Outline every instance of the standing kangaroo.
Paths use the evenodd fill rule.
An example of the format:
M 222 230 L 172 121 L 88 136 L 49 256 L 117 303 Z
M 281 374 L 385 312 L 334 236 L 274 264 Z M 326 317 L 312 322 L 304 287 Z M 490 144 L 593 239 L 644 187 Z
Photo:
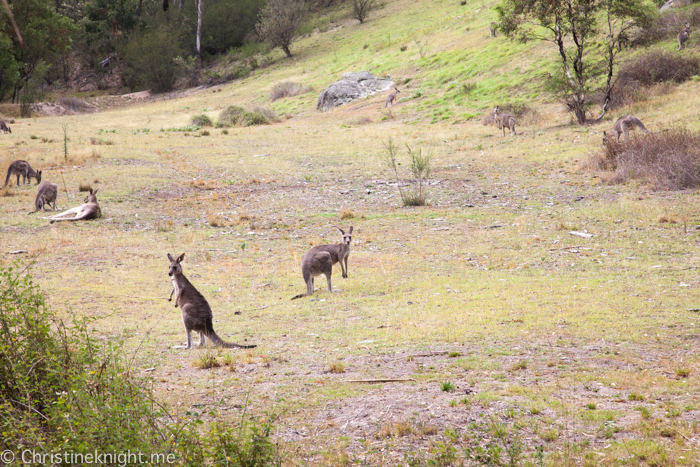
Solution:
M 491 22 L 489 26 L 490 33 L 490 37 L 496 37 L 497 33 L 497 29 L 498 25 L 496 22 Z
M 95 219 L 101 217 L 101 210 L 96 197 L 96 194 L 99 189 L 93 191 L 91 187 L 89 193 L 86 197 L 83 204 L 77 207 L 73 208 L 51 217 L 43 218 L 50 220 L 51 224 L 62 221 L 74 221 Z M 73 217 L 65 217 L 69 215 Z
M 686 23 L 684 29 L 680 31 L 677 37 L 678 42 L 679 46 L 678 47 L 678 51 L 682 50 L 683 46 L 683 44 L 689 40 L 690 28 L 690 23 Z
M 502 129 L 503 135 L 505 138 L 505 132 L 506 126 L 510 131 L 511 136 L 517 135 L 515 128 L 516 122 L 514 116 L 508 113 L 504 113 L 500 112 L 500 106 L 496 106 L 493 112 L 496 122 L 498 123 L 499 129 Z
M 1 121 L 0 122 L 0 130 L 4 132 L 5 133 L 12 133 L 10 127 L 7 126 L 5 122 Z
M 206 342 L 205 338 L 209 338 L 214 344 L 226 348 L 255 348 L 257 345 L 241 345 L 224 341 L 214 331 L 212 322 L 213 316 L 210 306 L 204 297 L 189 281 L 183 273 L 181 263 L 184 258 L 185 253 L 174 259 L 168 252 L 167 256 L 170 261 L 168 275 L 172 277 L 173 289 L 168 300 L 172 301 L 173 294 L 175 294 L 175 308 L 180 307 L 187 338 L 187 344 L 186 349 L 192 349 L 191 331 L 199 332 L 200 337 L 199 346 L 203 347 Z
M 20 176 L 23 177 L 24 184 L 29 184 L 32 177 L 36 179 L 38 185 L 41 181 L 41 170 L 37 171 L 34 171 L 29 164 L 29 163 L 23 160 L 18 160 L 11 163 L 8 169 L 5 184 L 3 188 L 8 185 L 10 178 L 13 174 L 17 176 L 17 186 L 20 186 Z
M 338 244 L 324 245 L 316 246 L 312 248 L 303 256 L 301 264 L 303 277 L 307 287 L 306 293 L 294 296 L 292 300 L 313 294 L 314 290 L 314 278 L 322 274 L 326 276 L 328 288 L 328 292 L 333 292 L 331 281 L 332 269 L 333 265 L 340 262 L 343 278 L 348 278 L 348 269 L 347 262 L 350 254 L 353 226 L 350 226 L 347 234 L 337 226 L 342 235 L 342 242 Z
M 58 190 L 58 185 L 48 181 L 43 181 L 38 187 L 37 194 L 35 200 L 35 211 L 28 213 L 32 214 L 42 209 L 46 211 L 46 206 L 53 202 L 53 211 L 56 211 L 56 202 Z
M 627 115 L 619 118 L 615 123 L 610 133 L 604 131 L 603 135 L 603 143 L 614 135 L 619 143 L 620 136 L 624 134 L 626 141 L 629 141 L 629 131 L 636 128 L 640 128 L 643 132 L 648 134 L 649 132 L 641 121 L 637 118 L 631 115 Z
M 390 103 L 392 107 L 394 102 L 394 101 L 397 97 L 397 94 L 401 92 L 395 87 L 394 86 L 395 91 L 388 95 L 385 101 L 385 108 L 389 106 Z

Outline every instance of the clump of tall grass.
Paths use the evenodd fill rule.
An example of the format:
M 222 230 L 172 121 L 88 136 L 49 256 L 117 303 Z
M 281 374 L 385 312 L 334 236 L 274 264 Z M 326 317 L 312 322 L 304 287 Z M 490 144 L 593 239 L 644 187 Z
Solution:
M 425 189 L 431 170 L 430 163 L 431 155 L 423 155 L 421 149 L 414 150 L 406 143 L 407 151 L 411 162 L 410 171 L 413 177 L 412 184 L 412 190 L 406 191 L 402 188 L 402 182 L 399 176 L 398 167 L 399 163 L 397 158 L 399 151 L 392 138 L 384 143 L 385 157 L 385 161 L 389 168 L 394 172 L 400 196 L 404 206 L 423 206 L 427 204 Z
M 284 81 L 286 82 L 281 82 L 274 85 L 271 91 L 270 100 L 274 102 L 275 101 L 282 98 L 290 97 L 305 94 L 314 90 L 311 86 L 306 86 L 299 83 L 288 81 Z
M 633 179 L 645 181 L 658 190 L 680 190 L 700 187 L 700 134 L 684 129 L 675 129 L 657 134 L 651 134 L 634 138 L 628 141 L 605 140 L 602 152 L 591 157 L 588 163 L 589 169 L 612 171 L 611 183 L 624 183 Z

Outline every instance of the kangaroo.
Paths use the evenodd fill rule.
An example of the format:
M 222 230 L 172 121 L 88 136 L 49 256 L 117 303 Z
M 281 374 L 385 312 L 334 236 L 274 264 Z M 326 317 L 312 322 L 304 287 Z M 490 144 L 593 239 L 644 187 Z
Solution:
M 308 289 L 305 294 L 296 295 L 292 300 L 313 294 L 314 290 L 314 278 L 322 274 L 326 276 L 328 288 L 328 292 L 333 292 L 331 281 L 332 269 L 333 265 L 340 262 L 343 278 L 348 278 L 348 269 L 347 262 L 350 254 L 353 226 L 350 226 L 347 234 L 340 228 L 336 227 L 342 235 L 342 242 L 338 244 L 316 246 L 307 251 L 303 257 L 301 264 L 303 277 Z
M 38 187 L 37 194 L 35 200 L 35 211 L 28 213 L 32 214 L 42 209 L 47 212 L 46 206 L 53 202 L 53 211 L 57 210 L 56 209 L 56 202 L 58 190 L 58 185 L 47 181 L 43 181 Z
M 54 216 L 43 218 L 49 220 L 52 225 L 54 222 L 67 221 L 91 220 L 101 217 L 101 210 L 96 197 L 96 194 L 99 189 L 93 191 L 91 187 L 89 193 L 86 197 L 83 204 L 77 207 L 68 210 Z M 73 216 L 71 217 L 65 217 L 67 216 Z
M 682 50 L 683 46 L 683 44 L 689 40 L 690 28 L 690 23 L 686 23 L 684 29 L 680 31 L 677 37 L 678 42 L 679 46 L 678 47 L 678 51 Z
M 498 24 L 495 22 L 491 22 L 489 26 L 490 33 L 490 37 L 496 37 L 497 35 L 497 30 Z
M 508 113 L 504 113 L 500 112 L 500 106 L 496 106 L 493 111 L 497 124 L 498 122 L 499 129 L 502 129 L 503 135 L 505 138 L 505 130 L 507 127 L 510 131 L 511 136 L 517 135 L 515 128 L 516 122 L 514 116 Z
M 23 160 L 18 160 L 11 163 L 8 169 L 5 184 L 3 188 L 8 185 L 10 178 L 13 174 L 17 176 L 17 186 L 20 186 L 20 176 L 23 177 L 24 184 L 29 184 L 32 177 L 36 179 L 38 185 L 41 181 L 41 170 L 37 171 L 34 171 L 29 164 L 29 163 Z
M 191 331 L 199 332 L 200 338 L 198 346 L 202 347 L 206 344 L 205 338 L 209 338 L 214 344 L 226 348 L 255 348 L 257 345 L 241 345 L 224 341 L 214 332 L 212 320 L 213 316 L 210 306 L 204 297 L 189 281 L 183 273 L 181 263 L 184 258 L 185 253 L 174 259 L 168 252 L 167 256 L 170 261 L 168 275 L 172 277 L 173 289 L 168 300 L 172 301 L 173 294 L 175 294 L 175 308 L 180 307 L 187 338 L 187 344 L 186 349 L 192 349 Z
M 641 121 L 637 118 L 631 115 L 627 115 L 619 118 L 615 123 L 610 133 L 604 131 L 603 135 L 603 143 L 614 136 L 619 143 L 620 136 L 624 134 L 626 141 L 629 141 L 629 130 L 637 128 L 648 134 L 649 132 Z
M 388 95 L 385 101 L 385 108 L 389 106 L 390 103 L 392 107 L 394 102 L 394 101 L 397 97 L 397 94 L 401 92 L 395 87 L 394 86 L 395 91 Z
M 5 122 L 1 121 L 0 122 L 0 130 L 4 132 L 5 133 L 10 133 L 11 135 L 11 128 L 7 126 Z

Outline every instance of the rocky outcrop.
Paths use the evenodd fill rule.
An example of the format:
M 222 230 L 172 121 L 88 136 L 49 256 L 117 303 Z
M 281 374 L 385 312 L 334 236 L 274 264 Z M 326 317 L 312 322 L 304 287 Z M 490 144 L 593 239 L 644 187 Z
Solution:
M 378 78 L 366 71 L 356 73 L 346 73 L 342 75 L 341 80 L 334 83 L 327 87 L 320 95 L 317 102 L 317 110 L 326 111 L 338 106 L 348 103 L 391 88 L 394 84 L 393 80 Z

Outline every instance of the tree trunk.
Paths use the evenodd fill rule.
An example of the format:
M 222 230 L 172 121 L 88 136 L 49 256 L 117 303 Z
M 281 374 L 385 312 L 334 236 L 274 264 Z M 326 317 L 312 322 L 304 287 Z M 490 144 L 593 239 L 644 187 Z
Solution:
M 137 8 L 135 12 L 135 17 L 140 17 L 141 12 L 142 8 L 142 4 L 143 0 L 139 0 L 139 2 Z
M 179 6 L 178 8 L 181 13 L 183 10 L 184 0 L 180 0 L 179 2 Z
M 283 45 L 285 46 L 282 46 L 283 51 L 285 52 L 288 58 L 290 58 L 293 56 L 290 50 L 288 45 Z
M 197 52 L 199 59 L 201 65 L 202 60 L 201 49 L 202 26 L 203 6 L 203 0 L 198 0 L 198 16 L 197 31 L 196 44 Z

